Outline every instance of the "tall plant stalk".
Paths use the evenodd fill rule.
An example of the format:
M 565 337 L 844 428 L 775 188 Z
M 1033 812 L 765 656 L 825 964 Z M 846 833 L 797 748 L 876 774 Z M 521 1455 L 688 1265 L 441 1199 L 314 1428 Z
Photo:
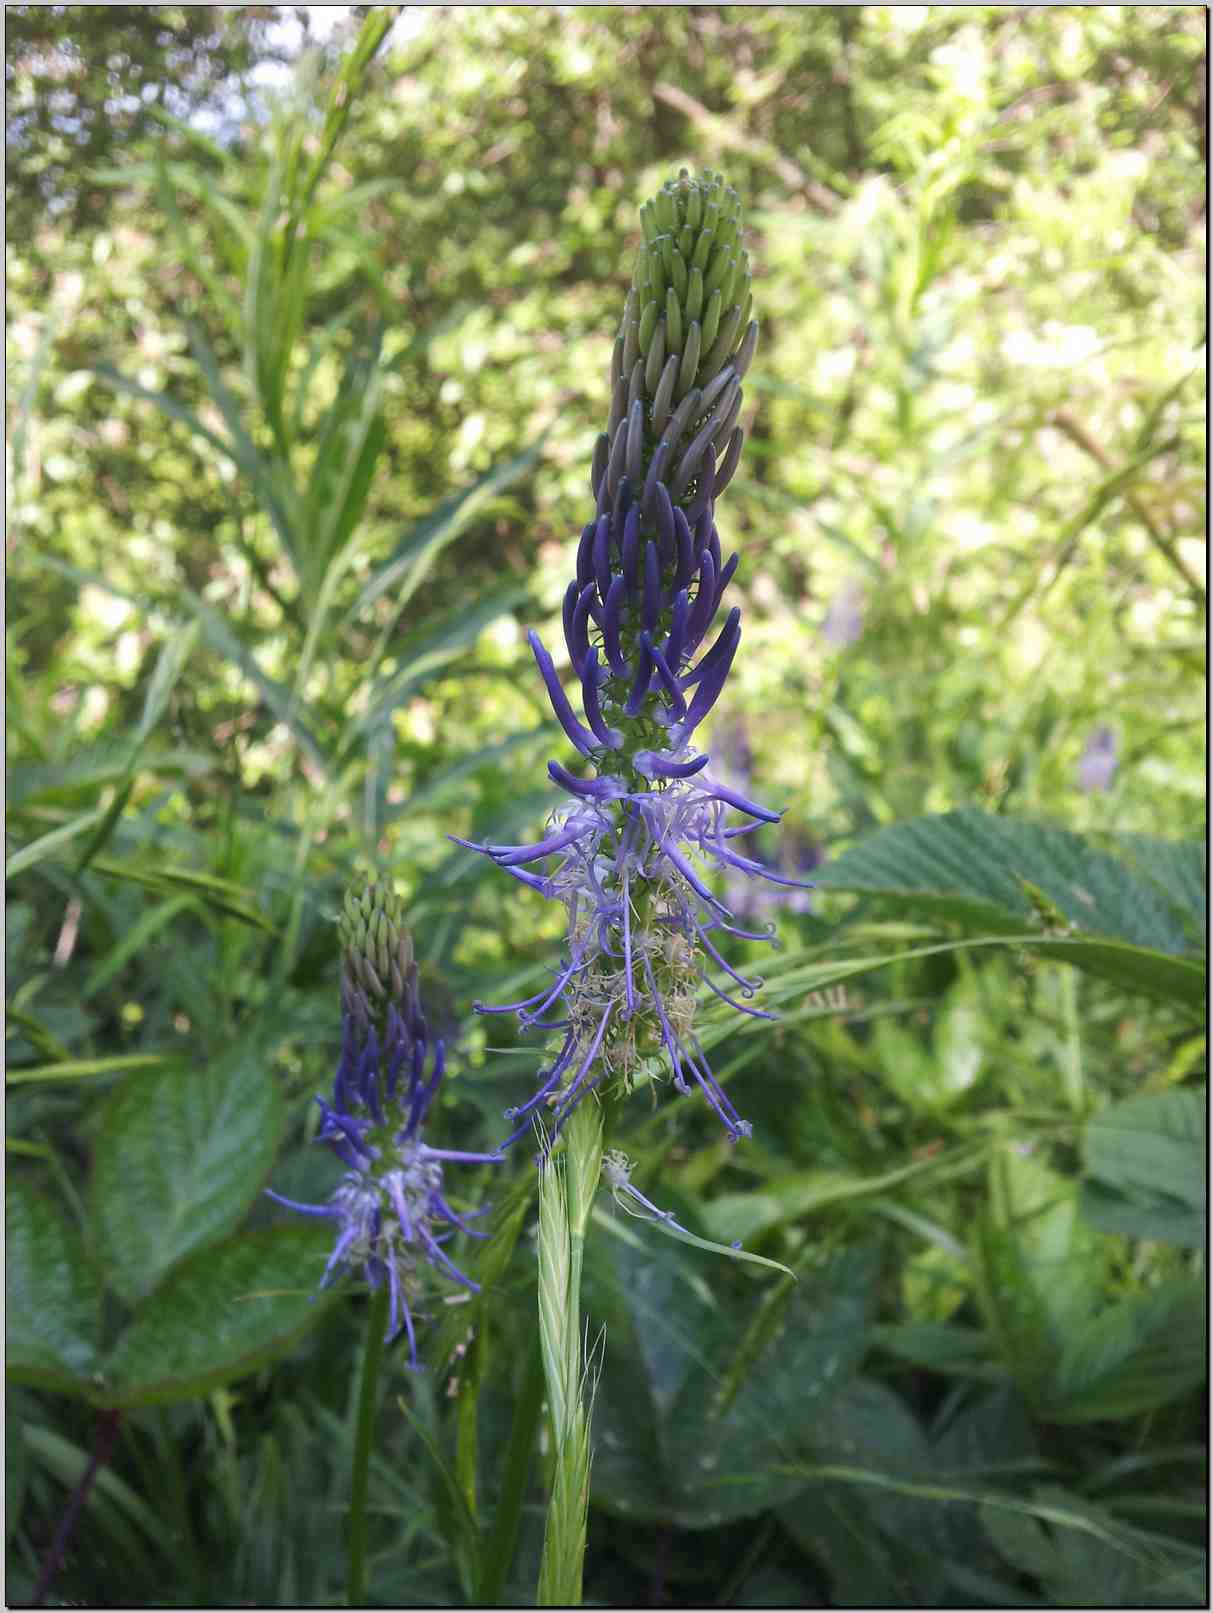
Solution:
M 577 1107 L 564 1130 L 565 1145 L 542 1166 L 539 1201 L 539 1275 L 538 1298 L 541 1349 L 555 1448 L 555 1464 L 538 1585 L 539 1606 L 580 1606 L 586 1541 L 590 1467 L 589 1406 L 593 1386 L 588 1382 L 582 1332 L 580 1294 L 585 1239 L 601 1167 L 603 1148 L 603 1117 L 598 1104 L 590 1102 Z

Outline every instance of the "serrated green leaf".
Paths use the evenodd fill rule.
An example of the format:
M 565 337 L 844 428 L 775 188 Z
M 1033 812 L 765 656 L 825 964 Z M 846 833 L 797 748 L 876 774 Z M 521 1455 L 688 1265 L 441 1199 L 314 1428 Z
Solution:
M 97 1233 L 114 1289 L 130 1303 L 150 1293 L 172 1267 L 194 1249 L 225 1236 L 238 1224 L 271 1170 L 283 1116 L 279 1088 L 259 1050 L 248 1046 L 202 1069 L 133 1076 L 107 1099 L 98 1128 L 92 1189 L 92 1206 Z
M 1207 1202 L 1206 1092 L 1184 1089 L 1133 1097 L 1111 1106 L 1089 1121 L 1082 1138 L 1083 1161 L 1088 1177 L 1082 1202 L 1084 1214 L 1101 1230 L 1170 1241 L 1195 1249 L 1203 1246 L 1206 1234 Z
M 1041 923 L 1027 887 L 1036 887 L 1080 935 L 1106 937 L 1151 951 L 1180 956 L 1190 949 L 1185 934 L 1162 900 L 1120 861 L 1092 847 L 1083 837 L 1060 829 L 964 810 L 889 826 L 816 873 L 820 887 L 894 895 L 953 917 L 990 923 L 1017 920 L 1026 933 L 1040 933 Z
M 777 1325 L 762 1336 L 758 1356 L 736 1383 L 730 1363 L 748 1339 L 753 1303 L 726 1302 L 728 1290 L 716 1293 L 699 1279 L 700 1269 L 677 1249 L 647 1237 L 613 1238 L 606 1246 L 596 1229 L 590 1242 L 595 1254 L 587 1267 L 587 1311 L 593 1323 L 605 1321 L 610 1339 L 595 1399 L 593 1487 L 598 1503 L 623 1516 L 669 1521 L 690 1530 L 707 1530 L 728 1519 L 750 1516 L 794 1494 L 802 1481 L 771 1469 L 808 1449 L 823 1408 L 848 1382 L 863 1353 L 876 1271 L 872 1251 L 853 1251 L 801 1271 Z
M 82 1239 L 57 1206 L 24 1183 L 10 1178 L 6 1185 L 6 1370 L 15 1380 L 71 1393 L 86 1393 L 98 1359 L 101 1289 L 95 1269 L 86 1257 Z
M 931 1590 L 941 1582 L 942 1564 L 937 1556 L 945 1510 L 937 1504 L 878 1487 L 815 1479 L 798 1495 L 778 1509 L 779 1519 L 803 1548 L 822 1560 L 831 1577 L 831 1605 L 902 1605 L 932 1601 Z M 861 1377 L 849 1385 L 819 1416 L 813 1438 L 812 1462 L 863 1465 L 886 1477 L 912 1481 L 930 1476 L 933 1458 L 924 1432 L 904 1402 L 887 1386 Z
M 1066 1424 L 1128 1417 L 1159 1408 L 1194 1391 L 1207 1377 L 1206 1298 L 1202 1284 L 1192 1280 L 1180 1280 L 1122 1299 L 1069 1334 L 1054 1376 L 1048 1413 L 1050 1421 Z
M 105 1406 L 126 1407 L 189 1399 L 241 1377 L 282 1354 L 317 1321 L 332 1296 L 314 1294 L 333 1241 L 329 1224 L 290 1222 L 243 1234 L 221 1245 L 195 1252 L 143 1303 L 101 1368 L 104 1381 L 94 1398 Z

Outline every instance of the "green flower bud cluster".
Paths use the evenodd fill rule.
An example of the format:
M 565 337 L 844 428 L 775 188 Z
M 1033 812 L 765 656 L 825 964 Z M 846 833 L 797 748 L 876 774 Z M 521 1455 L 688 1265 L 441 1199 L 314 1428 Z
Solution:
M 608 431 L 597 441 L 590 482 L 602 504 L 601 478 L 607 477 L 606 498 L 612 501 L 623 475 L 646 480 L 655 452 L 662 451 L 656 477 L 666 483 L 673 504 L 688 503 L 710 448 L 713 457 L 715 494 L 722 491 L 736 469 L 743 439 L 737 424 L 742 405 L 741 382 L 755 354 L 759 325 L 750 319 L 752 304 L 749 256 L 741 244 L 741 206 L 738 194 L 711 170 L 694 180 L 684 169 L 640 209 L 643 237 L 611 362 L 611 409 Z
M 404 904 L 398 895 L 383 881 L 367 884 L 360 892 L 349 891 L 337 925 L 343 953 L 342 993 L 347 1005 L 359 1020 L 364 1020 L 382 1033 L 390 1008 L 394 1008 L 414 1038 L 422 1027 L 416 965 L 411 937 L 404 923 Z

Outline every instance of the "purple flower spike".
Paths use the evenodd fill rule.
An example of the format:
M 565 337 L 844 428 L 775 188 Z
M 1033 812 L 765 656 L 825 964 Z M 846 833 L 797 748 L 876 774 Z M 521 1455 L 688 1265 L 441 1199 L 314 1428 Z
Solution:
M 597 649 L 592 647 L 589 652 L 582 681 L 583 701 L 585 712 L 593 732 L 601 744 L 610 749 L 620 749 L 624 743 L 623 735 L 606 724 L 602 714 L 599 695 L 599 669 Z
M 547 653 L 532 633 L 530 642 L 559 722 L 590 765 L 584 772 L 552 760 L 547 774 L 566 795 L 533 845 L 473 847 L 565 909 L 568 922 L 566 953 L 547 991 L 514 1007 L 523 1024 L 563 1038 L 530 1100 L 506 1113 L 516 1126 L 510 1142 L 527 1132 L 541 1103 L 550 1108 L 549 1135 L 555 1137 L 578 1102 L 607 1085 L 626 1091 L 653 1068 L 648 1055 L 661 1052 L 675 1091 L 699 1089 L 734 1141 L 751 1134 L 712 1072 L 694 1027 L 706 992 L 744 1016 L 771 1017 L 747 1003 L 757 987 L 726 960 L 712 939 L 774 941 L 774 930 L 742 929 L 713 887 L 723 878 L 771 877 L 762 864 L 731 847 L 781 817 L 710 777 L 707 754 L 694 754 L 690 740 L 721 694 L 740 641 L 740 610 L 717 614 L 739 562 L 723 563 L 714 512 L 741 453 L 741 376 L 752 357 L 758 326 L 750 323 L 737 353 L 738 322 L 751 303 L 748 259 L 740 246 L 737 196 L 715 174 L 696 181 L 683 172 L 644 213 L 646 240 L 612 358 L 609 434 L 596 441 L 591 481 L 598 512 L 579 543 L 576 581 L 563 598 L 563 628 L 583 700 L 576 716 Z M 353 1053 L 344 1063 L 353 1089 L 363 1080 Z M 632 1194 L 641 1209 L 672 1222 L 641 1196 Z M 353 1153 L 360 1134 L 339 1141 Z
M 550 656 L 535 632 L 528 632 L 528 640 L 546 687 L 555 715 L 568 736 L 577 749 L 587 756 L 592 754 L 596 744 L 595 736 L 578 721 L 560 683 Z
M 387 1287 L 390 1301 L 387 1339 L 406 1331 L 410 1366 L 418 1368 L 415 1332 L 409 1302 L 419 1291 L 424 1267 L 434 1266 L 466 1287 L 477 1287 L 438 1246 L 459 1231 L 478 1236 L 444 1196 L 444 1164 L 497 1163 L 501 1156 L 431 1147 L 421 1139 L 421 1128 L 444 1074 L 443 1043 L 435 1043 L 428 1077 L 428 1038 L 417 987 L 417 972 L 399 898 L 385 886 L 373 885 L 357 895 L 349 893 L 339 923 L 344 955 L 342 986 L 343 1046 L 332 1106 L 319 1099 L 325 1119 L 317 1139 L 331 1146 L 348 1168 L 327 1205 L 303 1204 L 268 1190 L 268 1196 L 292 1210 L 337 1222 L 336 1238 L 318 1285 L 326 1288 L 341 1267 L 362 1272 L 372 1287 Z

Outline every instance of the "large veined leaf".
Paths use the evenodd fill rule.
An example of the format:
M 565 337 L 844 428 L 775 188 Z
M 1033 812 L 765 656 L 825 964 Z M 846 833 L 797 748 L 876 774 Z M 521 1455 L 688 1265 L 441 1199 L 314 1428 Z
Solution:
M 1207 1226 L 1206 1092 L 1202 1089 L 1139 1095 L 1111 1106 L 1088 1122 L 1081 1142 L 1086 1175 L 1081 1202 L 1084 1215 L 1103 1231 L 1172 1242 L 1195 1248 L 1203 1247 Z
M 815 875 L 819 886 L 901 899 L 910 909 L 1019 934 L 1037 953 L 1058 958 L 1136 989 L 1184 1001 L 1204 1003 L 1204 972 L 1185 924 L 1175 915 L 1174 904 L 1122 862 L 1069 831 L 965 810 L 893 825 L 847 851 Z
M 203 1249 L 181 1265 L 141 1306 L 103 1365 L 94 1397 L 103 1405 L 124 1407 L 191 1398 L 252 1371 L 285 1351 L 312 1326 L 333 1296 L 316 1296 L 316 1287 L 333 1242 L 330 1223 L 290 1221 L 244 1234 L 214 1248 Z
M 110 1282 L 123 1298 L 133 1303 L 152 1291 L 166 1272 L 195 1248 L 226 1235 L 238 1224 L 270 1172 L 281 1125 L 281 1096 L 266 1062 L 248 1046 L 202 1069 L 161 1071 L 130 1077 L 106 1102 L 99 1127 L 92 1187 L 95 1223 Z
M 825 1261 L 797 1281 L 736 1290 L 704 1272 L 702 1259 L 625 1227 L 616 1235 L 595 1231 L 586 1275 L 587 1313 L 592 1328 L 605 1321 L 609 1337 L 594 1402 L 594 1493 L 597 1503 L 620 1515 L 698 1530 L 757 1513 L 794 1496 L 805 1481 L 779 1469 L 809 1456 L 823 1411 L 851 1380 L 865 1348 L 876 1263 L 870 1251 L 856 1251 Z
M 1124 1298 L 1069 1334 L 1056 1369 L 1048 1415 L 1056 1423 L 1075 1423 L 1129 1417 L 1161 1407 L 1194 1391 L 1207 1377 L 1206 1301 L 1203 1285 L 1194 1279 L 1183 1279 Z
M 1172 841 L 1153 836 L 1126 833 L 1105 837 L 1115 855 L 1123 856 L 1140 876 L 1157 889 L 1188 930 L 1197 945 L 1202 944 L 1207 921 L 1207 860 L 1205 846 L 1197 841 Z
M 5 1207 L 6 1255 L 6 1372 L 19 1381 L 67 1391 L 85 1392 L 97 1361 L 100 1321 L 100 1287 L 96 1272 L 87 1259 L 80 1234 L 53 1203 L 19 1180 L 6 1182 Z

